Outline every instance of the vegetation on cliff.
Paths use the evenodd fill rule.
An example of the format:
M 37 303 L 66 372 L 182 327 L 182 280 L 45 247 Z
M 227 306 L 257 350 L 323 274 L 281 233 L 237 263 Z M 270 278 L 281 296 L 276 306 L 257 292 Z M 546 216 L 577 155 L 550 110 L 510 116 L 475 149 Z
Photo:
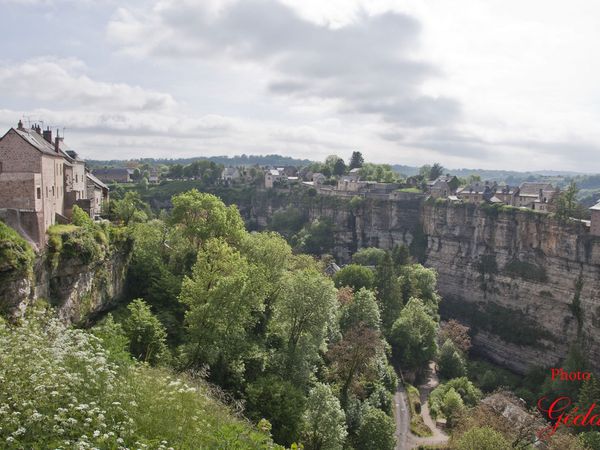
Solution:
M 9 277 L 27 275 L 31 273 L 34 257 L 34 253 L 32 248 L 27 241 L 20 236 L 15 230 L 0 221 L 0 281 Z

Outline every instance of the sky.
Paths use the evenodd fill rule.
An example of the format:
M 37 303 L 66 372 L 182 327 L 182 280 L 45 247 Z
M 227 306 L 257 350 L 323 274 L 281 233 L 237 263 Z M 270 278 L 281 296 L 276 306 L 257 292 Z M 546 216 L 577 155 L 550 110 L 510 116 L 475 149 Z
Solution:
M 357 149 L 371 162 L 412 165 L 439 163 L 449 168 L 467 168 L 600 172 L 600 3 L 587 0 L 527 0 L 269 0 L 0 0 L 0 130 L 7 130 L 21 119 L 27 124 L 37 122 L 63 133 L 68 144 L 88 159 L 171 158 L 217 155 L 276 154 L 318 160 L 334 153 L 347 159 Z

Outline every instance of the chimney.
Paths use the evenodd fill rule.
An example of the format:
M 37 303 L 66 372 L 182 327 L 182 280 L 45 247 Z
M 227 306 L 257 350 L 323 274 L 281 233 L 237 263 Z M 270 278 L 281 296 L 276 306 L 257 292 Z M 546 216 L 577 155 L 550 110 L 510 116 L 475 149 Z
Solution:
M 52 144 L 52 132 L 48 126 L 47 130 L 44 130 L 43 133 L 43 138 L 48 142 L 51 144 Z
M 60 143 L 61 140 L 57 132 L 57 136 L 55 138 L 54 144 L 55 148 L 55 152 L 58 153 L 59 153 Z
M 23 130 L 24 130 L 23 124 L 21 120 L 18 121 L 18 125 L 17 129 L 22 131 Z

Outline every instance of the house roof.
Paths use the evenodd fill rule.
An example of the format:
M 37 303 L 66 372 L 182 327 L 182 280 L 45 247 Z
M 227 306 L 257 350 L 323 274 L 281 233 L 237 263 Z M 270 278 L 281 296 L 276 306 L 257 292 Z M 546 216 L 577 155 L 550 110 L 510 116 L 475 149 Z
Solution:
M 9 132 L 13 131 L 16 133 L 32 146 L 41 152 L 45 154 L 57 157 L 62 157 L 63 155 L 56 153 L 54 145 L 45 140 L 42 135 L 38 134 L 36 131 L 29 129 L 19 129 L 11 128 Z
M 273 176 L 280 176 L 280 170 L 278 169 L 269 169 L 268 173 Z
M 593 206 L 588 209 L 592 210 L 600 210 L 600 202 L 597 203 Z
M 354 168 L 350 170 L 349 173 L 353 174 L 354 173 L 358 174 L 360 172 L 360 168 Z
M 492 189 L 495 189 L 495 184 L 489 185 L 491 184 L 486 184 L 478 182 L 466 186 L 458 190 L 457 193 L 462 194 L 470 193 L 477 194 L 482 194 L 487 192 Z
M 540 190 L 545 191 L 550 191 L 555 190 L 551 183 L 524 182 L 519 187 L 520 191 L 520 195 L 525 196 L 538 196 Z
M 91 173 L 90 172 L 86 172 L 86 177 L 95 184 L 100 187 L 104 189 L 109 190 L 108 186 L 105 184 Z

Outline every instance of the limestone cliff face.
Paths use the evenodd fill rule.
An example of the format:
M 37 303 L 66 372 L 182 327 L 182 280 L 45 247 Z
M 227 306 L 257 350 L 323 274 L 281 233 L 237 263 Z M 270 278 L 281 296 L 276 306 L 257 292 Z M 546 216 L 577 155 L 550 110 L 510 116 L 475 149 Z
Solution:
M 45 300 L 55 307 L 60 318 L 66 322 L 81 323 L 86 322 L 92 315 L 109 307 L 122 296 L 131 249 L 129 242 L 121 248 L 112 250 L 103 258 L 87 264 L 76 258 L 68 259 L 62 258 L 56 267 L 52 267 L 44 254 L 39 254 L 35 262 L 33 273 L 28 276 L 16 276 L 0 288 L 0 304 L 5 313 L 14 316 L 21 315 L 27 307 L 39 299 Z
M 288 196 L 276 195 L 246 210 L 260 227 L 265 225 L 273 214 L 284 207 L 305 211 L 307 220 L 329 218 L 334 225 L 334 255 L 339 262 L 348 263 L 352 254 L 359 248 L 372 246 L 389 249 L 398 244 L 411 244 L 411 249 L 426 266 L 436 269 L 438 273 L 438 287 L 443 299 L 441 310 L 443 318 L 453 317 L 472 325 L 474 350 L 497 362 L 518 372 L 524 372 L 532 365 L 547 366 L 559 363 L 567 355 L 570 345 L 579 339 L 584 345 L 591 363 L 600 371 L 600 238 L 592 237 L 582 223 L 562 224 L 547 216 L 527 211 L 426 202 L 417 199 L 400 201 L 364 199 L 353 205 L 349 199 L 319 196 L 301 200 Z
M 444 315 L 452 316 L 471 323 L 476 333 L 474 339 L 475 348 L 494 360 L 519 372 L 525 372 L 530 365 L 546 366 L 558 363 L 567 354 L 569 346 L 580 337 L 586 348 L 590 362 L 600 370 L 600 239 L 592 237 L 582 224 L 563 225 L 546 216 L 515 210 L 499 211 L 488 208 L 476 208 L 471 205 L 445 205 L 425 204 L 422 211 L 423 229 L 428 238 L 426 265 L 437 269 L 439 290 L 444 299 L 442 309 Z

